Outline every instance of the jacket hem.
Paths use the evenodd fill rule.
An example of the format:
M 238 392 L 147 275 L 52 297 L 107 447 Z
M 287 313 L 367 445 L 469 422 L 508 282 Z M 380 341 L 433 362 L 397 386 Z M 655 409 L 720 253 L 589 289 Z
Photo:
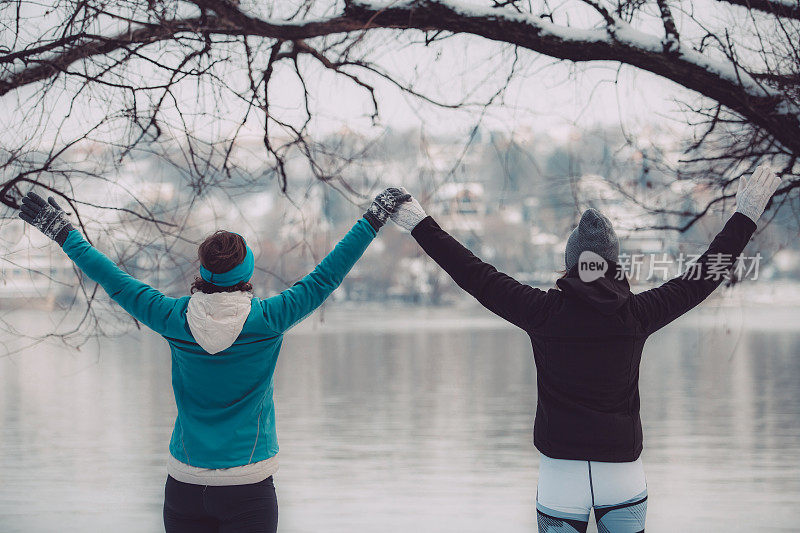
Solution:
M 177 459 L 170 453 L 166 466 L 167 474 L 176 480 L 185 483 L 209 486 L 223 486 L 242 485 L 258 483 L 274 475 L 278 470 L 278 456 L 274 455 L 258 462 L 235 467 L 211 469 L 191 466 Z
M 554 449 L 550 447 L 542 446 L 534 440 L 534 445 L 539 452 L 548 457 L 554 459 L 591 461 L 617 463 L 634 462 L 640 457 L 643 447 L 641 446 L 628 453 L 610 452 L 593 452 L 573 450 L 569 451 Z
M 171 442 L 169 448 L 169 453 L 171 458 L 193 467 L 208 469 L 224 469 L 245 466 L 270 459 L 274 457 L 278 454 L 279 448 L 277 445 L 271 447 L 266 450 L 259 445 L 259 449 L 249 461 L 247 458 L 251 452 L 249 447 L 245 456 L 238 460 L 208 460 L 198 459 L 196 453 L 192 451 L 192 456 L 191 461 L 188 457 L 181 449 L 176 447 L 175 443 Z M 176 445 L 180 447 L 180 442 Z

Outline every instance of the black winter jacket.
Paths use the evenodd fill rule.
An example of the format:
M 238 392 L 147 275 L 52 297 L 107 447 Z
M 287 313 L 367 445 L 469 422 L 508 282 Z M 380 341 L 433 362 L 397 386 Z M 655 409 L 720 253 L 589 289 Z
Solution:
M 696 268 L 655 288 L 636 294 L 631 293 L 627 279 L 616 279 L 619 266 L 612 263 L 605 276 L 587 284 L 579 279 L 576 266 L 557 282 L 557 288 L 545 291 L 520 283 L 479 259 L 438 226 L 430 216 L 413 228 L 412 235 L 427 254 L 449 274 L 455 282 L 488 309 L 526 331 L 531 339 L 537 371 L 538 400 L 534 428 L 534 444 L 540 452 L 552 458 L 614 462 L 635 461 L 641 453 L 643 440 L 640 416 L 639 366 L 644 344 L 648 336 L 699 304 L 723 281 L 719 273 L 729 269 L 743 250 L 756 228 L 755 223 L 743 214 L 735 213 L 699 259 Z

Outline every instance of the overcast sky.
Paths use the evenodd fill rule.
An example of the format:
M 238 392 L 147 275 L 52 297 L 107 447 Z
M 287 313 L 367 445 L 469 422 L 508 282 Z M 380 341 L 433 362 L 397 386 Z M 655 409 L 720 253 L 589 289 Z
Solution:
M 343 76 L 327 71 L 308 58 L 300 62 L 311 97 L 312 133 L 328 133 L 345 127 L 375 135 L 384 127 L 409 128 L 423 127 L 432 132 L 466 132 L 481 118 L 485 128 L 525 136 L 528 132 L 547 133 L 563 138 L 573 127 L 586 128 L 598 125 L 621 127 L 632 132 L 642 132 L 654 125 L 674 131 L 677 137 L 686 133 L 686 119 L 677 101 L 697 102 L 697 95 L 667 80 L 630 67 L 600 62 L 577 64 L 560 62 L 521 48 L 517 58 L 515 74 L 498 103 L 482 115 L 479 106 L 456 111 L 436 108 L 398 90 L 391 84 L 368 75 L 363 79 L 375 84 L 380 105 L 380 122 L 374 126 L 370 120 L 371 101 L 365 90 Z M 464 100 L 482 102 L 504 85 L 515 56 L 510 46 L 473 36 L 452 36 L 431 47 L 409 43 L 421 35 L 408 32 L 395 40 L 393 31 L 370 32 L 364 41 L 371 47 L 370 59 L 401 82 L 412 82 L 416 90 L 448 105 Z M 70 90 L 66 90 L 60 99 L 52 98 L 36 113 L 30 113 L 37 101 L 29 99 L 33 88 L 25 88 L 0 97 L 0 140 L 6 146 L 30 146 L 43 138 L 48 144 L 57 133 L 65 139 L 118 108 L 104 100 L 110 91 L 104 87 L 88 92 L 92 96 L 69 106 Z M 193 79 L 175 93 L 194 132 L 210 139 L 228 134 L 239 125 L 244 104 L 229 96 L 220 97 L 211 90 L 198 90 Z M 286 62 L 276 69 L 269 93 L 272 111 L 279 119 L 301 123 L 303 114 L 302 89 L 290 63 Z M 696 16 L 704 9 L 703 19 L 715 27 L 738 25 L 735 8 L 708 6 L 709 1 L 692 4 Z M 220 78 L 233 85 L 243 83 L 242 62 L 235 57 L 243 51 L 238 44 L 229 67 Z M 243 131 L 257 143 L 263 135 L 263 118 L 256 110 Z M 581 21 L 573 6 L 567 12 L 557 5 L 557 23 L 568 13 L 570 24 L 591 28 L 592 20 Z M 117 121 L 114 130 L 101 130 L 94 138 L 110 141 L 121 134 L 124 121 Z M 684 38 L 693 38 L 692 29 L 682 23 L 686 15 L 676 12 Z M 646 19 L 638 27 L 656 34 L 664 30 Z M 142 83 L 158 83 L 143 70 Z M 265 40 L 260 55 L 265 58 L 271 42 Z M 70 119 L 62 124 L 62 117 L 69 113 Z M 146 97 L 137 103 L 146 108 Z

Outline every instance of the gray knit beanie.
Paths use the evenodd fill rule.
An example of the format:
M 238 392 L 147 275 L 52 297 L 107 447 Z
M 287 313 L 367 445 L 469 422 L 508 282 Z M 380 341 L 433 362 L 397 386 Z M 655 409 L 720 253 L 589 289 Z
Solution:
M 582 215 L 578 226 L 573 230 L 568 239 L 565 251 L 565 263 L 568 270 L 577 264 L 581 253 L 588 250 L 597 254 L 608 261 L 618 263 L 619 249 L 619 242 L 616 234 L 609 219 L 596 210 L 589 207 Z

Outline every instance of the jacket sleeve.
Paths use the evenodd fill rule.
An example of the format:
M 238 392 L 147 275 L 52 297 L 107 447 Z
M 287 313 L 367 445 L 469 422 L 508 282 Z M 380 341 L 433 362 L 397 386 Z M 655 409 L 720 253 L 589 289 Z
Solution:
M 366 219 L 361 218 L 326 257 L 318 264 L 314 270 L 288 289 L 261 302 L 268 327 L 276 333 L 282 333 L 301 321 L 318 308 L 341 283 L 375 237 L 376 232 Z
M 134 278 L 122 270 L 106 256 L 91 245 L 77 229 L 69 232 L 63 248 L 68 256 L 84 274 L 101 286 L 112 299 L 137 320 L 158 333 L 165 335 L 176 310 L 178 300 L 166 296 L 154 288 Z
M 543 309 L 547 296 L 545 291 L 520 283 L 511 277 L 498 271 L 495 267 L 482 261 L 445 231 L 430 217 L 426 217 L 413 229 L 412 234 L 422 248 L 437 264 L 443 268 L 460 287 L 474 297 L 485 307 L 494 313 L 523 329 L 535 325 Z
M 632 300 L 632 310 L 648 334 L 656 331 L 695 307 L 712 293 L 724 280 L 723 275 L 730 270 L 745 247 L 756 228 L 756 224 L 747 216 L 737 212 L 727 222 L 721 231 L 714 239 L 707 250 L 681 275 L 655 288 L 633 295 Z

